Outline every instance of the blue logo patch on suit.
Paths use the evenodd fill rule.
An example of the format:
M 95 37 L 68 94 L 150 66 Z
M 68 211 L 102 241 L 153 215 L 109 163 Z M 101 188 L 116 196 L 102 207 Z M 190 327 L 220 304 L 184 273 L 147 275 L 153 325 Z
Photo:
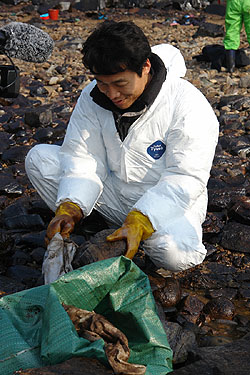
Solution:
M 158 159 L 163 155 L 166 149 L 166 146 L 162 141 L 158 140 L 153 143 L 147 148 L 147 152 L 152 158 L 157 160 Z

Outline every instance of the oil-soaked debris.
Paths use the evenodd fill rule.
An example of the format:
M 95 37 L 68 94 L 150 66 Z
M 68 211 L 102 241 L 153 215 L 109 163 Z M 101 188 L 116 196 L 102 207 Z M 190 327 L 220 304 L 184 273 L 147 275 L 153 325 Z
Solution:
M 204 303 L 196 296 L 189 295 L 183 299 L 181 305 L 180 312 L 181 316 L 185 318 L 187 321 L 195 324 L 197 321 L 199 317 L 204 306 Z
M 172 307 L 177 305 L 181 298 L 181 288 L 178 280 L 172 277 L 167 277 L 165 280 L 164 286 L 162 288 L 155 290 L 154 295 L 155 299 L 160 302 L 163 307 L 166 308 Z
M 102 315 L 68 305 L 63 304 L 63 306 L 73 323 L 78 335 L 92 342 L 100 339 L 101 337 L 104 341 L 104 347 L 107 358 L 110 365 L 116 374 L 134 374 L 143 375 L 146 371 L 146 367 L 142 365 L 129 363 L 127 362 L 130 355 L 128 340 L 124 333 L 117 328 Z
M 203 313 L 208 316 L 205 318 L 208 319 L 208 318 L 212 320 L 219 319 L 225 319 L 232 320 L 235 314 L 235 307 L 233 303 L 230 299 L 223 297 L 217 297 L 219 298 L 214 298 L 209 301 L 203 308 Z

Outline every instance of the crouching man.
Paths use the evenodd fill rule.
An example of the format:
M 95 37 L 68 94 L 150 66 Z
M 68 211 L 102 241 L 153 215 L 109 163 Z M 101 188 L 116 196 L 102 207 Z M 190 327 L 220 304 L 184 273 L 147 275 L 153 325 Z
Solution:
M 210 105 L 201 92 L 183 78 L 186 70 L 184 60 L 178 49 L 168 44 L 162 44 L 151 48 L 147 39 L 141 29 L 131 22 L 103 22 L 87 39 L 83 48 L 83 63 L 94 75 L 95 79 L 84 88 L 72 114 L 62 146 L 50 145 L 37 145 L 31 149 L 26 158 L 26 171 L 31 182 L 41 196 L 55 214 L 47 229 L 47 237 L 49 241 L 58 231 L 66 238 L 74 229 L 75 224 L 89 215 L 94 208 L 109 222 L 119 228 L 106 239 L 109 241 L 127 240 L 126 256 L 132 260 L 141 241 L 145 252 L 156 266 L 173 271 L 180 271 L 201 263 L 206 255 L 206 250 L 202 243 L 202 224 L 205 218 L 207 206 L 207 185 L 218 137 L 218 121 Z

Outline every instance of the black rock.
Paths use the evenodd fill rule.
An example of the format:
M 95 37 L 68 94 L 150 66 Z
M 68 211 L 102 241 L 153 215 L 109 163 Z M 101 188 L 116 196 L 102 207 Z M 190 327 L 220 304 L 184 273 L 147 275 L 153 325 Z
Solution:
M 8 149 L 13 143 L 14 142 L 10 139 L 11 135 L 6 132 L 2 131 L 0 133 L 0 155 L 2 155 L 4 151 Z
M 210 262 L 207 266 L 207 267 L 215 277 L 224 277 L 229 274 L 231 274 L 231 275 L 236 273 L 236 271 L 235 267 L 231 266 L 229 266 L 222 264 L 214 262 Z
M 239 187 L 233 188 L 233 187 L 227 190 L 223 189 L 209 189 L 208 192 L 208 210 L 211 212 L 216 211 L 220 211 L 230 206 L 231 203 L 234 202 L 237 197 L 246 196 L 247 191 L 246 188 L 237 188 Z
M 5 258 L 7 254 L 11 254 L 13 251 L 15 245 L 15 241 L 12 236 L 9 235 L 6 231 L 2 230 L 0 232 L 0 262 L 4 260 L 5 262 L 6 258 Z
M 35 233 L 30 233 L 22 235 L 18 240 L 17 244 L 24 244 L 29 246 L 33 248 L 40 247 L 44 247 L 45 249 L 45 241 L 44 241 L 46 233 L 46 230 L 43 231 Z
M 230 250 L 235 251 L 246 253 L 250 253 L 250 226 L 234 222 L 230 222 L 224 226 L 221 243 L 222 248 L 223 247 Z
M 7 218 L 4 221 L 5 226 L 9 229 L 26 229 L 31 231 L 36 230 L 41 230 L 45 228 L 45 225 L 40 215 L 36 214 L 22 214 L 24 215 L 20 215 Z
M 25 129 L 21 129 L 23 130 L 19 130 L 16 134 L 16 137 L 19 138 L 17 142 L 19 145 L 24 144 L 28 142 L 30 138 L 28 137 L 26 132 Z
M 196 296 L 189 295 L 181 301 L 181 304 L 180 313 L 188 322 L 195 323 L 197 322 L 204 306 L 204 303 Z
M 59 115 L 71 113 L 72 109 L 69 105 L 65 103 L 65 104 L 58 105 L 52 106 L 53 112 L 58 114 Z
M 173 364 L 175 365 L 185 363 L 188 357 L 188 353 L 191 349 L 195 349 L 197 346 L 196 336 L 195 333 L 188 329 L 184 328 L 179 324 L 174 322 L 168 322 L 164 319 L 162 322 L 165 331 L 168 338 L 169 345 L 173 351 Z
M 62 80 L 60 83 L 61 88 L 62 86 L 63 91 L 70 91 L 72 88 L 72 82 L 66 79 Z
M 2 211 L 2 214 L 4 218 L 8 218 L 19 215 L 23 215 L 28 214 L 28 207 L 29 203 L 25 200 L 21 198 L 15 202 L 11 204 Z
M 11 122 L 7 124 L 6 124 L 3 126 L 4 130 L 10 133 L 15 134 L 19 131 L 23 129 L 24 129 L 24 123 L 23 125 L 22 121 L 14 121 L 16 122 Z
M 41 84 L 37 85 L 35 85 L 30 87 L 30 96 L 32 97 L 36 96 L 41 97 L 45 97 L 49 95 L 47 94 L 49 94 L 47 89 Z
M 249 268 L 250 264 L 250 254 L 249 256 L 245 255 L 247 256 L 242 257 L 242 265 L 248 266 Z
M 42 199 L 38 199 L 36 200 L 30 201 L 29 213 L 32 214 L 39 214 L 45 222 L 49 222 L 54 216 L 54 214 L 53 212 Z
M 26 176 L 26 173 L 24 163 L 20 163 L 12 165 L 10 169 L 11 169 L 12 174 L 15 178 Z M 27 204 L 29 203 L 26 200 Z M 22 200 L 25 201 L 25 200 L 26 199 Z
M 226 182 L 221 179 L 222 178 L 213 177 L 211 176 L 208 182 L 208 184 L 207 186 L 209 190 L 216 189 L 222 189 L 227 187 L 227 186 Z M 215 174 L 214 173 L 214 169 L 212 172 L 211 170 L 211 175 Z
M 235 314 L 235 306 L 231 300 L 223 296 L 219 296 L 221 297 L 214 298 L 207 302 L 204 307 L 203 312 L 208 315 L 209 315 L 210 319 L 227 319 L 232 320 Z
M 39 142 L 46 143 L 53 138 L 54 132 L 52 127 L 49 126 L 45 128 L 41 128 L 37 130 L 33 137 L 33 138 Z
M 218 119 L 220 124 L 222 127 L 226 127 L 228 129 L 241 129 L 242 127 L 242 122 L 241 122 L 239 114 L 222 114 Z
M 77 248 L 76 253 L 74 259 L 72 263 L 73 268 L 78 268 L 85 265 L 101 260 L 107 259 L 113 257 L 124 255 L 126 251 L 126 241 L 124 240 L 112 242 L 107 242 L 106 237 L 115 231 L 112 229 L 105 229 L 90 238 L 90 240 L 85 242 L 85 243 Z
M 227 96 L 223 96 L 221 97 L 219 102 L 217 106 L 217 108 L 220 108 L 224 106 L 230 106 L 234 103 L 243 98 L 242 97 L 241 95 L 229 95 Z M 238 117 L 240 116 L 236 114 Z
M 11 278 L 1 275 L 0 276 L 0 296 L 2 296 L 18 292 L 27 288 L 26 285 Z
M 230 300 L 232 300 L 236 298 L 237 294 L 237 289 L 233 288 L 218 288 L 220 289 L 216 289 L 208 290 L 206 293 L 206 297 L 208 297 L 210 299 L 214 299 L 220 297 L 224 297 Z
M 1 115 L 0 118 L 0 122 L 1 124 L 8 123 L 11 119 L 12 115 L 8 113 Z
M 16 250 L 11 259 L 13 267 L 15 265 L 25 265 L 30 262 L 31 262 L 32 258 L 27 254 L 25 252 L 20 250 Z
M 3 161 L 14 162 L 24 162 L 26 156 L 31 147 L 32 146 L 15 146 L 10 149 L 3 152 L 2 159 Z
M 249 333 L 243 337 L 243 338 L 228 344 L 212 347 L 197 348 L 189 350 L 189 363 L 187 366 L 174 370 L 170 375 L 213 375 L 217 374 L 224 375 L 231 375 L 235 374 L 244 375 L 248 375 L 249 371 L 250 353 L 249 343 L 250 337 L 250 333 Z
M 32 250 L 31 254 L 30 254 L 32 258 L 37 264 L 42 265 L 44 257 L 44 256 L 46 249 L 43 247 L 38 247 L 33 250 Z
M 206 216 L 206 218 L 202 226 L 203 230 L 203 236 L 204 240 L 208 240 L 211 235 L 217 234 L 221 232 L 223 228 L 224 224 L 219 215 L 217 217 L 216 214 L 208 212 Z
M 56 139 L 63 139 L 65 135 L 66 131 L 66 126 L 64 124 L 61 124 L 57 125 L 57 126 L 53 128 L 53 138 Z
M 77 10 L 84 11 L 89 11 L 98 10 L 99 6 L 99 0 L 82 0 L 74 4 L 74 6 Z
M 249 108 L 250 102 L 250 96 L 233 95 L 231 96 L 225 96 L 221 98 L 219 103 L 218 104 L 218 108 L 220 108 L 224 106 L 228 106 L 232 109 L 236 110 L 240 110 L 244 108 L 246 109 Z
M 180 284 L 178 280 L 172 277 L 167 277 L 165 281 L 165 284 L 163 288 L 158 289 L 154 291 L 154 296 L 157 301 L 160 302 L 163 307 L 163 308 L 167 308 L 172 307 L 177 305 L 181 298 L 181 289 Z
M 15 180 L 10 177 L 4 176 L 5 175 L 0 175 L 0 194 L 12 196 L 18 196 L 22 195 L 24 191 L 23 187 L 18 184 Z
M 216 37 L 220 37 L 224 36 L 224 25 L 220 25 L 212 23 L 207 22 L 203 22 L 199 27 L 197 31 L 193 36 L 193 38 L 199 37 L 202 36 Z
M 46 106 L 41 106 L 41 107 L 34 109 L 30 111 L 26 111 L 24 117 L 25 123 L 33 127 L 38 127 L 42 125 L 47 126 L 45 125 L 50 125 L 52 122 L 52 111 Z
M 246 196 L 238 197 L 238 198 L 236 202 L 229 210 L 228 213 L 229 217 L 243 224 L 250 225 L 250 198 Z
M 41 276 L 41 271 L 34 269 L 34 268 L 23 265 L 16 265 L 8 268 L 7 273 L 6 271 L 6 276 L 12 278 L 17 281 L 30 287 L 34 287 L 37 283 L 37 279 Z
M 205 12 L 212 14 L 219 15 L 224 17 L 225 15 L 226 7 L 224 2 L 220 4 L 219 2 L 218 4 L 215 2 L 209 2 L 212 3 L 205 8 Z
M 55 70 L 60 74 L 65 74 L 67 72 L 68 66 L 69 65 L 62 65 L 64 66 L 59 66 L 55 67 Z
M 250 300 L 250 289 L 248 289 L 240 288 L 239 291 L 239 296 L 244 299 Z

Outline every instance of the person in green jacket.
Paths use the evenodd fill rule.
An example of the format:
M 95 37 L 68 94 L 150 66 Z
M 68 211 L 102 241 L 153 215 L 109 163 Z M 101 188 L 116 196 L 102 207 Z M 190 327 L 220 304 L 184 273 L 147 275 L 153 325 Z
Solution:
M 227 0 L 225 20 L 225 24 L 226 34 L 224 40 L 224 45 L 226 52 L 226 63 L 228 72 L 233 72 L 235 67 L 235 51 L 239 48 L 240 44 L 240 33 L 244 22 L 245 31 L 247 35 L 247 39 L 250 45 L 250 0 Z

